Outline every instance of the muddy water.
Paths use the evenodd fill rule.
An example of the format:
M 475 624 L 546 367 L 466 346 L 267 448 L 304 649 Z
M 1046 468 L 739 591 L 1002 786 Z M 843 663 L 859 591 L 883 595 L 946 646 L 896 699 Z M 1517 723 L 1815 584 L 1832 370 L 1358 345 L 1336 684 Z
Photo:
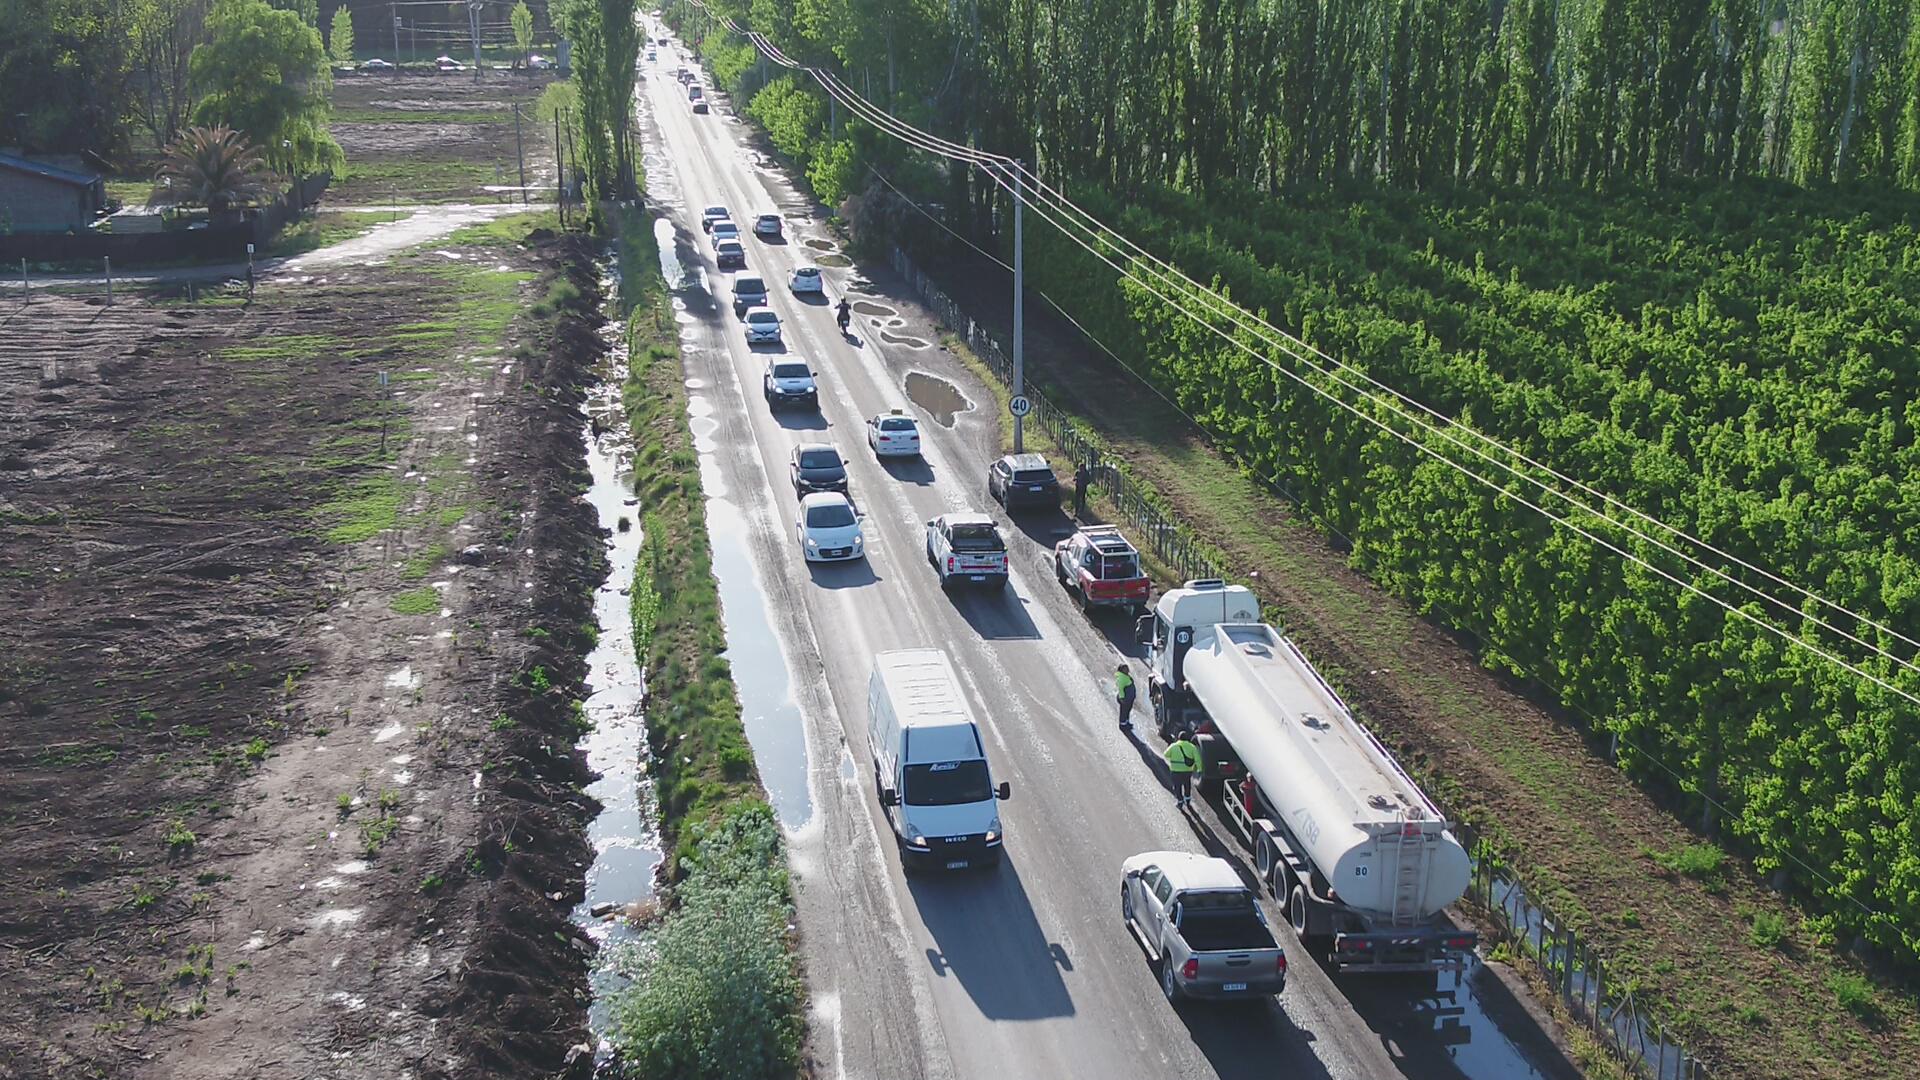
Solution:
M 832 252 L 837 250 L 837 245 L 829 241 L 815 238 L 808 238 L 801 241 L 805 246 L 818 252 Z
M 917 371 L 907 373 L 904 386 L 907 396 L 913 403 L 929 413 L 935 421 L 944 427 L 952 428 L 957 414 L 974 409 L 974 405 L 952 382 Z
M 857 300 L 852 303 L 851 307 L 854 312 L 869 316 L 892 317 L 898 314 L 896 309 L 867 300 Z
M 606 961 L 637 937 L 618 914 L 654 895 L 654 874 L 662 860 L 652 780 L 645 771 L 646 747 L 642 703 L 645 685 L 634 647 L 629 590 L 642 539 L 640 508 L 632 496 L 632 444 L 616 381 L 605 381 L 589 392 L 585 437 L 591 483 L 587 496 L 609 537 L 605 549 L 610 574 L 596 592 L 593 604 L 600 637 L 588 660 L 586 711 L 593 727 L 580 744 L 599 778 L 586 790 L 603 805 L 587 832 L 596 856 L 586 875 L 585 899 L 572 911 L 573 918 L 602 948 L 602 960 L 590 974 L 594 998 L 589 1023 L 597 1038 L 605 1036 L 607 1007 L 613 991 L 625 982 Z M 609 324 L 611 371 L 623 371 L 627 360 L 618 321 Z M 605 433 L 592 434 L 596 418 Z
M 880 335 L 881 339 L 886 342 L 916 349 L 928 348 L 928 344 L 925 340 L 909 336 L 898 335 L 883 331 Z

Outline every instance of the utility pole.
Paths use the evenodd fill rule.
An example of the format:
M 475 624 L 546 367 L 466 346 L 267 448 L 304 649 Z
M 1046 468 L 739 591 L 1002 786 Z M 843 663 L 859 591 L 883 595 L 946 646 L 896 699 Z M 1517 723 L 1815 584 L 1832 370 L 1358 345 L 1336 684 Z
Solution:
M 1010 190 L 1014 196 L 1014 244 L 1013 355 L 1012 397 L 1016 400 L 1024 399 L 1024 367 L 1023 346 L 1024 342 L 1023 305 L 1024 286 L 1022 201 L 1018 187 L 1018 172 L 1022 163 L 1017 159 L 1013 163 L 1014 173 L 1009 176 L 1014 185 Z M 1024 415 L 1020 412 L 1014 412 L 1013 449 L 1016 454 L 1024 452 L 1023 433 Z
M 470 0 L 468 6 L 473 52 L 474 79 L 477 83 L 481 76 L 481 49 L 479 31 L 479 16 L 482 9 L 483 0 Z
M 394 62 L 397 68 L 400 63 L 399 32 L 401 21 L 397 14 L 397 4 L 390 0 L 390 12 L 392 23 Z
M 554 116 L 554 144 L 556 171 L 556 199 L 563 231 L 566 226 L 565 172 L 562 154 L 563 146 L 561 139 L 561 114 L 566 110 L 556 109 Z
M 516 152 L 519 164 L 519 182 L 524 206 L 528 201 L 526 173 L 521 128 L 521 116 L 519 106 L 516 102 L 513 106 L 514 114 L 516 138 Z

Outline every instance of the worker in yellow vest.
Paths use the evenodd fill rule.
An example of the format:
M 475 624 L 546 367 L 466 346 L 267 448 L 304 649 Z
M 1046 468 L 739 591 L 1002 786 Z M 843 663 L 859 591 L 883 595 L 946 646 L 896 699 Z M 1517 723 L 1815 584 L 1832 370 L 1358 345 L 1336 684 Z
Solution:
M 1188 807 L 1192 800 L 1191 788 L 1193 775 L 1200 769 L 1200 754 L 1197 746 L 1192 740 L 1190 731 L 1182 729 L 1163 753 L 1171 775 L 1177 807 Z
M 1132 726 L 1130 719 L 1136 697 L 1136 687 L 1128 665 L 1123 661 L 1117 667 L 1114 680 L 1114 693 L 1118 708 L 1118 716 L 1119 726 L 1122 731 L 1130 731 Z

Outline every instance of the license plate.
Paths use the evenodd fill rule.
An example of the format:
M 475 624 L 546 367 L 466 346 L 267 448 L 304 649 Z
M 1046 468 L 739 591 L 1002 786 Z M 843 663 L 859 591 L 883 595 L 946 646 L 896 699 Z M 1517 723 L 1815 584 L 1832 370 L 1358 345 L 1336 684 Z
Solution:
M 1222 986 L 1222 990 L 1225 992 L 1243 991 L 1247 989 L 1247 983 L 1227 983 Z
M 966 860 L 954 860 L 946 862 L 946 868 L 950 870 L 955 869 L 962 869 L 968 867 L 970 861 Z
M 1043 487 L 1038 485 L 1034 485 L 1029 488 L 1030 491 L 1036 493 L 1045 491 Z
M 977 583 L 984 582 L 985 575 L 981 574 L 970 574 L 970 580 Z

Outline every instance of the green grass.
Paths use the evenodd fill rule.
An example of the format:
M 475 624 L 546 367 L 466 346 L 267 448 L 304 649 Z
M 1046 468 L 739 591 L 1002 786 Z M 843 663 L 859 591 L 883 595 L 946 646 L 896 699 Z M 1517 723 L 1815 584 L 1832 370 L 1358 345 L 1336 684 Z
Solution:
M 419 580 L 427 576 L 447 557 L 448 549 L 444 544 L 436 543 L 410 557 L 401 571 L 402 580 Z
M 441 609 L 442 601 L 439 592 L 430 586 L 423 586 L 402 592 L 391 598 L 389 606 L 393 611 L 400 614 L 421 616 L 434 614 Z
M 350 162 L 335 183 L 332 198 L 346 200 L 376 198 L 381 201 L 404 202 L 452 201 L 482 194 L 478 189 L 491 184 L 514 184 L 518 182 L 517 161 L 509 144 L 498 163 L 413 157 L 360 158 Z
M 344 491 L 316 508 L 315 515 L 326 525 L 325 538 L 334 543 L 350 544 L 364 541 L 395 527 L 406 492 L 398 478 L 388 475 L 363 478 L 348 485 Z
M 636 627 L 636 637 L 646 637 L 644 664 L 657 706 L 649 713 L 649 736 L 656 746 L 672 746 L 673 753 L 661 755 L 657 776 L 663 834 L 673 846 L 673 860 L 688 853 L 691 833 L 684 825 L 715 818 L 736 803 L 760 798 L 760 787 L 743 730 L 735 686 L 724 658 L 725 643 L 696 460 L 685 414 L 686 399 L 675 323 L 660 274 L 650 219 L 636 212 L 621 219 L 620 246 L 630 349 L 623 401 L 633 432 L 635 493 L 648 510 L 648 544 L 639 568 L 651 576 L 651 584 L 637 583 L 634 592 L 649 598 L 633 610 L 651 616 L 652 627 Z
M 263 335 L 244 344 L 228 346 L 218 351 L 218 356 L 222 359 L 241 362 L 278 361 L 287 362 L 310 360 L 342 347 L 340 340 L 329 334 L 290 333 Z
M 448 246 L 460 247 L 475 246 L 509 246 L 523 243 L 528 234 L 537 229 L 560 230 L 558 211 L 554 209 L 542 209 L 509 214 L 489 221 L 461 227 L 450 234 L 446 242 Z
M 104 184 L 106 196 L 111 200 L 117 200 L 125 207 L 143 207 L 154 187 L 154 182 L 149 179 L 108 179 Z
M 1872 983 L 1865 977 L 1852 971 L 1837 971 L 1828 976 L 1828 986 L 1840 1006 L 1857 1016 L 1868 1019 L 1875 1018 L 1879 1014 Z
M 301 254 L 364 235 L 376 225 L 395 220 L 402 215 L 385 212 L 346 211 L 319 211 L 286 227 L 268 244 L 267 253 L 276 256 L 291 256 Z

